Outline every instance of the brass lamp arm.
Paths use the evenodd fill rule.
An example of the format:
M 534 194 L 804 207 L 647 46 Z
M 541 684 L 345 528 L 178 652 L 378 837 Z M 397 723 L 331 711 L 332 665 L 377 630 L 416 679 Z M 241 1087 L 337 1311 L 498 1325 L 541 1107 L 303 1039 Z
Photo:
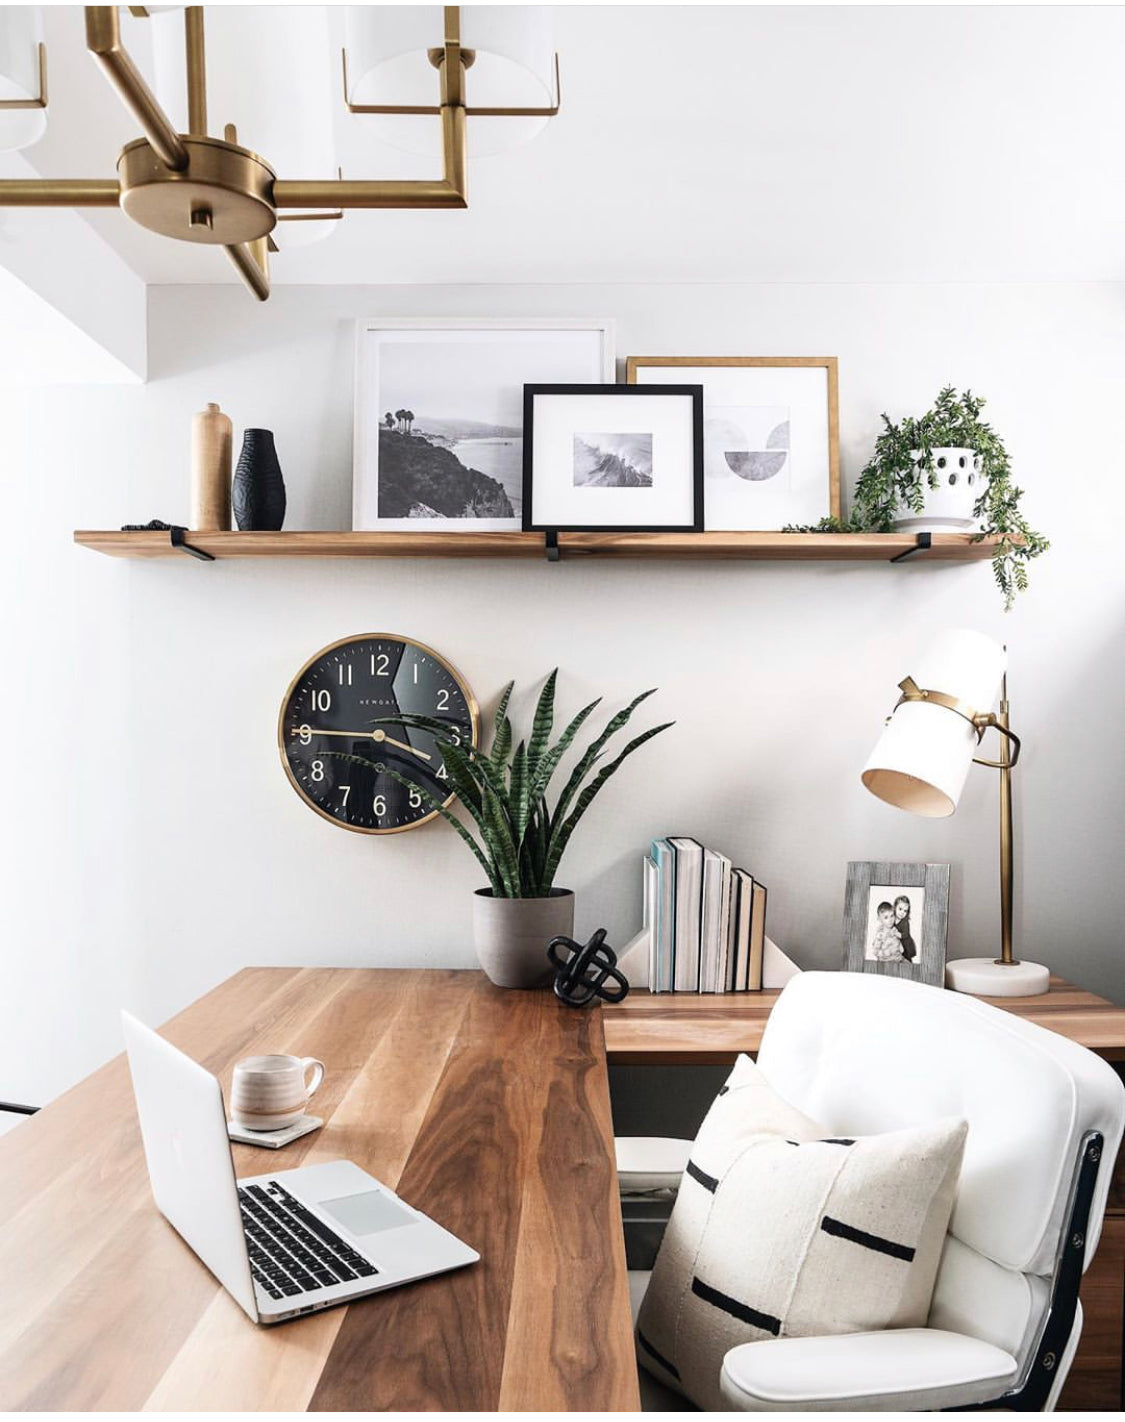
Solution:
M 994 713 L 980 713 L 960 699 L 943 692 L 919 688 L 912 677 L 908 676 L 898 685 L 902 694 L 896 706 L 911 702 L 923 702 L 943 706 L 969 722 L 975 729 L 979 746 L 987 729 L 996 729 L 1008 740 L 1010 747 L 1010 758 L 1005 761 L 994 761 L 974 757 L 974 763 L 991 768 L 1010 769 L 1018 762 L 1021 746 L 1020 738 Z

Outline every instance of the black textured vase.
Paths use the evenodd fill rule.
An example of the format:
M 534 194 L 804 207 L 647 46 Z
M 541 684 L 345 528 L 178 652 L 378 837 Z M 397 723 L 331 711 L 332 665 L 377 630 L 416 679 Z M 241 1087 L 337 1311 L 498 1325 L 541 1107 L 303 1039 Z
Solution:
M 281 530 L 286 509 L 286 491 L 274 443 L 273 431 L 264 429 L 246 429 L 233 481 L 232 492 L 232 505 L 238 529 L 244 531 Z

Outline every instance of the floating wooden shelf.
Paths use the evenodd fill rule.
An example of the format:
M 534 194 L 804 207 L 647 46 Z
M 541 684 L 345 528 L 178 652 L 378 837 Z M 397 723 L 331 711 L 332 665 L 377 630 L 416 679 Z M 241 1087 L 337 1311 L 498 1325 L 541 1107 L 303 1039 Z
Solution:
M 215 559 L 251 557 L 417 557 L 546 558 L 544 534 L 517 532 L 205 532 L 183 534 L 184 547 L 175 546 L 168 531 L 80 531 L 73 534 L 76 544 L 110 556 L 137 558 L 182 557 L 192 549 Z M 974 540 L 969 534 L 790 534 L 774 532 L 711 532 L 694 534 L 559 533 L 557 550 L 563 559 L 581 555 L 638 558 L 705 558 L 816 561 L 885 561 L 916 556 L 918 561 L 977 561 L 991 558 L 997 539 Z

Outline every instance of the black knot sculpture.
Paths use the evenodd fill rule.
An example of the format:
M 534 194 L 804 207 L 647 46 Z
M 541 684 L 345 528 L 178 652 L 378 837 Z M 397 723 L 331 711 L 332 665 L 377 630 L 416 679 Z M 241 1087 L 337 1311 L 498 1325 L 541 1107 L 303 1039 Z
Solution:
M 598 929 L 584 946 L 565 936 L 553 937 L 548 946 L 548 955 L 555 969 L 554 992 L 561 1001 L 575 1008 L 587 1005 L 596 997 L 610 1003 L 622 1002 L 629 990 L 629 983 L 616 965 L 617 959 L 615 951 L 605 943 L 606 929 Z

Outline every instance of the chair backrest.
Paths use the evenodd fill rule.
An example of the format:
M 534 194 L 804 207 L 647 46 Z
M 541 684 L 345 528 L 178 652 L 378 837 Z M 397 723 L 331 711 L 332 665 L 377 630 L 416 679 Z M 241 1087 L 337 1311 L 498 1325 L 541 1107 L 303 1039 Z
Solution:
M 787 984 L 769 1019 L 758 1064 L 780 1094 L 834 1133 L 854 1135 L 887 1131 L 945 1116 L 964 1117 L 970 1124 L 959 1189 L 937 1285 L 930 1323 L 971 1333 L 1022 1357 L 1043 1315 L 1082 1141 L 1089 1131 L 1101 1132 L 1105 1143 L 1087 1234 L 1086 1264 L 1096 1247 L 1125 1116 L 1125 1088 L 1111 1067 L 1085 1048 L 969 996 L 874 974 L 804 973 Z

